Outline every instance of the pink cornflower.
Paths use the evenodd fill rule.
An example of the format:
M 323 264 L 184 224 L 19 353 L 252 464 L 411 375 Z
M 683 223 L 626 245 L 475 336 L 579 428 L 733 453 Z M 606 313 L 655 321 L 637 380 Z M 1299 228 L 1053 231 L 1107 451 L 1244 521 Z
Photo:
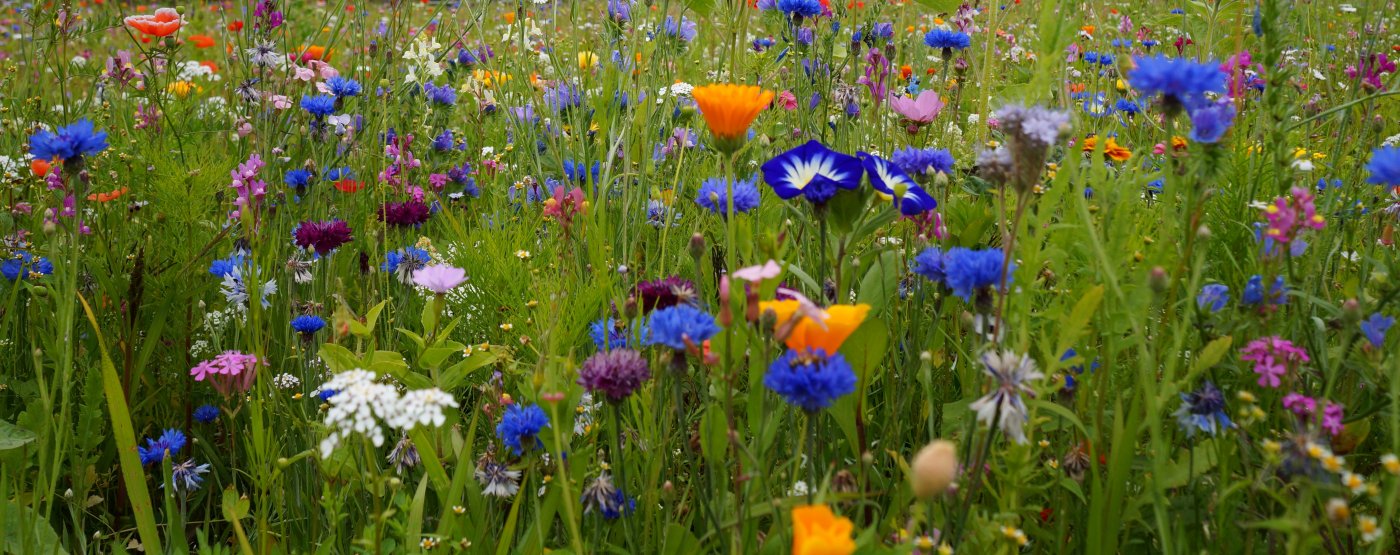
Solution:
M 1270 336 L 1252 341 L 1241 351 L 1240 360 L 1255 362 L 1254 372 L 1260 375 L 1257 384 L 1264 387 L 1276 388 L 1280 386 L 1282 377 L 1298 364 L 1309 362 L 1310 359 L 1306 352 L 1289 341 L 1276 336 Z
M 230 350 L 216 356 L 212 359 L 201 362 L 189 371 L 196 381 L 203 381 L 207 378 L 211 385 L 223 395 L 228 396 L 234 393 L 246 392 L 252 385 L 256 376 L 258 358 L 254 355 Z
M 1268 226 L 1265 232 L 1267 237 L 1282 243 L 1288 243 L 1297 237 L 1299 233 L 1305 229 L 1321 229 L 1325 227 L 1325 219 L 1317 213 L 1314 201 L 1314 196 L 1308 189 L 1296 186 L 1291 189 L 1289 196 L 1278 198 L 1263 210 Z

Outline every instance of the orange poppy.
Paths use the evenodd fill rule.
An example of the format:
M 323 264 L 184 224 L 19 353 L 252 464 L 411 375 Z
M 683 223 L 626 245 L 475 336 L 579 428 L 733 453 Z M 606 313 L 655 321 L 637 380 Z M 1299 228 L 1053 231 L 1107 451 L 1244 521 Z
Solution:
M 52 165 L 50 161 L 42 159 L 36 158 L 31 161 L 30 166 L 31 172 L 37 177 L 44 178 L 51 169 Z
M 145 35 L 163 37 L 171 35 L 178 31 L 184 23 L 179 13 L 174 8 L 160 8 L 152 15 L 143 15 L 129 16 L 124 19 L 124 23 L 129 27 Z
M 900 72 L 901 78 L 908 80 L 913 74 L 913 70 L 911 66 L 907 65 L 900 65 Z
M 129 191 L 129 187 L 121 187 L 121 188 L 108 192 L 91 194 L 87 196 L 87 200 L 105 203 L 118 199 Z
M 299 61 L 304 62 L 310 60 L 329 61 L 333 52 L 325 47 L 316 45 L 313 45 L 305 48 L 299 57 Z
M 363 189 L 364 183 L 360 181 L 356 181 L 351 179 L 341 179 L 333 183 L 334 187 L 338 190 L 345 193 L 353 193 Z
M 214 38 L 207 35 L 197 34 L 189 37 L 189 42 L 193 44 L 197 48 L 208 48 L 214 46 L 215 42 Z
M 743 140 L 751 123 L 774 99 L 774 92 L 756 86 L 731 84 L 713 84 L 693 88 L 691 93 L 712 134 L 720 141 L 730 143 Z
M 801 313 L 802 301 L 794 300 L 760 302 L 760 313 L 772 309 L 777 317 L 777 327 L 791 325 L 791 330 L 784 341 L 789 348 L 799 351 L 813 352 L 820 349 L 829 355 L 838 351 L 846 339 L 861 325 L 871 308 L 868 304 L 848 305 L 834 305 L 824 309 L 824 317 L 820 322 Z
M 503 14 L 503 18 L 507 24 L 513 24 L 516 19 L 516 15 L 514 11 L 508 11 Z
M 205 60 L 198 63 L 200 66 L 208 68 L 212 73 L 217 73 L 219 68 L 213 61 Z

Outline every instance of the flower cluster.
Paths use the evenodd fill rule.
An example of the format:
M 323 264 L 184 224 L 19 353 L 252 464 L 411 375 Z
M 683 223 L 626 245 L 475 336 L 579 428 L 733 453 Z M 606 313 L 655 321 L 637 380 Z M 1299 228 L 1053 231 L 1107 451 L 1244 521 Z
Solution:
M 447 419 L 446 409 L 455 409 L 460 405 L 452 396 L 436 388 L 414 390 L 401 394 L 394 386 L 379 382 L 376 374 L 370 370 L 356 369 L 336 374 L 317 389 L 317 393 L 328 392 L 324 399 L 329 406 L 323 420 L 330 433 L 320 444 L 321 458 L 329 458 L 341 442 L 355 435 L 367 437 L 375 447 L 383 445 L 385 439 L 383 425 L 403 433 L 417 426 L 441 426 Z

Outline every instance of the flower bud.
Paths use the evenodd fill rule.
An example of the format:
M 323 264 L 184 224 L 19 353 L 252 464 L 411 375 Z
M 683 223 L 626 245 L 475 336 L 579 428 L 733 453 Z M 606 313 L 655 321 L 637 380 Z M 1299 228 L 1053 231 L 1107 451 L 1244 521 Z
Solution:
M 945 492 L 958 476 L 958 462 L 956 445 L 946 440 L 935 440 L 920 450 L 910 462 L 913 493 L 920 498 L 928 498 Z
M 1169 275 L 1163 267 L 1159 266 L 1154 266 L 1150 271 L 1148 282 L 1149 287 L 1156 293 L 1161 293 L 1167 290 L 1169 283 Z
M 1352 298 L 1345 301 L 1342 306 L 1343 319 L 1349 324 L 1353 324 L 1358 322 L 1362 319 L 1362 315 L 1360 305 L 1357 299 Z
M 704 255 L 706 246 L 704 237 L 702 234 L 697 232 L 692 235 L 689 242 L 689 252 L 692 257 L 699 260 Z

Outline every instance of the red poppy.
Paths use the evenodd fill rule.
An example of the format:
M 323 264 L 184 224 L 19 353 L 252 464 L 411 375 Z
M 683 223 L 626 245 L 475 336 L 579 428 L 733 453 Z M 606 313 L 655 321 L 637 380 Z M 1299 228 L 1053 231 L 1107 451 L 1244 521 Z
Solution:
M 37 177 L 43 178 L 47 175 L 51 168 L 51 163 L 47 160 L 37 158 L 31 161 L 30 166 L 31 172 Z
M 237 32 L 242 30 L 244 23 L 240 20 L 236 20 L 228 24 L 227 29 L 232 32 Z
M 118 199 L 129 191 L 129 187 L 121 187 L 121 188 L 108 192 L 93 193 L 87 196 L 87 200 L 105 203 Z
M 129 16 L 124 19 L 126 25 L 145 35 L 160 37 L 168 36 L 178 31 L 183 24 L 183 20 L 178 12 L 172 8 L 160 8 L 152 15 L 145 15 Z
M 208 35 L 198 34 L 190 36 L 188 40 L 197 48 L 208 48 L 214 46 L 216 40 Z
M 340 179 L 342 180 L 335 181 L 333 185 L 338 190 L 345 193 L 353 193 L 363 189 L 364 183 L 360 181 L 356 181 L 351 179 Z
M 213 73 L 217 73 L 219 68 L 214 62 L 207 60 L 199 62 L 199 65 L 207 68 Z

